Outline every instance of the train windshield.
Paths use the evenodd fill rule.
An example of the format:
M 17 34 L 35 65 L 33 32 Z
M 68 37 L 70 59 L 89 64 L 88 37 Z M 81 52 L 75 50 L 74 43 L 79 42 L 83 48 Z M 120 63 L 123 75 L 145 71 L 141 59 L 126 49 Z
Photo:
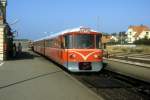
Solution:
M 74 44 L 75 48 L 80 49 L 85 49 L 83 48 L 91 49 L 95 48 L 95 41 L 94 37 L 96 36 L 89 34 L 90 35 L 84 34 L 80 34 L 82 35 L 76 35 L 74 38 L 75 46 Z
M 63 48 L 72 49 L 72 48 L 81 49 L 93 49 L 97 48 L 97 49 L 101 48 L 101 43 L 100 38 L 101 40 L 101 35 L 86 34 L 80 34 L 78 35 L 65 35 L 64 39 L 65 39 Z

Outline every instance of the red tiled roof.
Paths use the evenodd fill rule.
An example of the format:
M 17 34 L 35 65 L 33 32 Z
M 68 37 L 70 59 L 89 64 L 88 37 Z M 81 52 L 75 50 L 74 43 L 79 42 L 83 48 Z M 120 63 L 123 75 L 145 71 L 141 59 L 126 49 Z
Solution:
M 110 42 L 112 36 L 102 36 L 102 43 L 105 43 Z
M 137 37 L 144 31 L 150 31 L 150 28 L 144 25 L 140 25 L 142 26 L 130 26 L 129 29 L 134 29 L 132 30 L 136 32 L 137 33 L 133 36 L 135 37 Z

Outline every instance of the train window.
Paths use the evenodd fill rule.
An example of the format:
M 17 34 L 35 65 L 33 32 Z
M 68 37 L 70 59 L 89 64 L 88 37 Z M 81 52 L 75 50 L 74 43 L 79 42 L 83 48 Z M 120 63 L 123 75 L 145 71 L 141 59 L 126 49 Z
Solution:
M 51 40 L 45 40 L 45 47 L 51 47 Z
M 73 36 L 71 35 L 66 35 L 65 38 L 65 47 L 63 48 L 69 48 L 67 49 L 72 48 L 73 48 Z
M 89 35 L 85 34 L 80 34 L 82 35 L 76 35 L 75 38 L 75 48 L 81 49 L 86 48 L 91 49 L 95 48 L 94 35 L 88 34 Z
M 96 35 L 96 48 L 101 48 L 101 35 Z
M 61 44 L 61 48 L 63 48 L 64 50 L 65 46 L 65 38 L 62 38 Z
M 50 47 L 54 48 L 55 46 L 55 40 L 53 39 L 51 40 L 50 41 Z
M 49 40 L 46 40 L 46 47 L 49 47 L 50 45 Z

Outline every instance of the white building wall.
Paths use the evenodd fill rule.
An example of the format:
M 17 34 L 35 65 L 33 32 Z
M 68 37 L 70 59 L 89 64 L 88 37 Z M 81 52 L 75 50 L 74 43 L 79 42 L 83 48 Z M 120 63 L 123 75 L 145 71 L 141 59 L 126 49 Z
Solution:
M 147 36 L 149 40 L 150 38 L 150 31 L 144 31 L 139 35 L 139 39 L 145 38 L 145 36 Z
M 118 42 L 118 38 L 114 36 L 110 36 L 112 37 L 110 38 L 116 42 Z
M 0 27 L 0 60 L 4 60 L 4 47 L 3 49 L 4 45 L 3 47 L 4 43 L 4 27 Z
M 128 29 L 126 33 L 127 35 L 127 39 L 128 43 L 133 43 L 135 41 L 135 37 L 133 36 L 137 33 L 135 32 L 131 29 Z

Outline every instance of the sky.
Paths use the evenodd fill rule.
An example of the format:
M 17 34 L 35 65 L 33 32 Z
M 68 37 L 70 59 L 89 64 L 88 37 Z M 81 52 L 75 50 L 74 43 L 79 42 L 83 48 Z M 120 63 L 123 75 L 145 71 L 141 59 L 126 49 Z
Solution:
M 32 39 L 33 40 L 52 34 L 53 34 L 66 29 L 71 28 L 82 26 L 90 27 L 91 28 L 97 30 L 101 32 L 113 33 L 115 32 L 126 31 L 129 25 L 140 25 L 142 24 L 150 27 L 150 0 L 8 0 L 7 11 L 7 21 L 10 25 L 12 29 L 13 30 L 17 30 L 19 34 L 16 34 L 16 38 Z

